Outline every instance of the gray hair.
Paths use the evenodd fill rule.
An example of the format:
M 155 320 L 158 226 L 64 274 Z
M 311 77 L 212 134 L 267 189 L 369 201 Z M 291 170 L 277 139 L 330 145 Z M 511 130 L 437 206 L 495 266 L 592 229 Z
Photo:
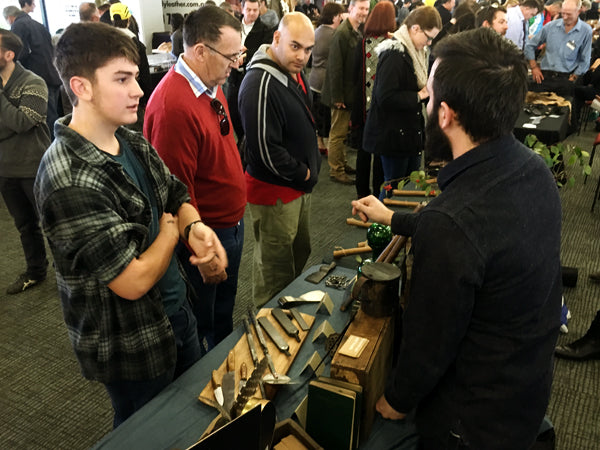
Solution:
M 9 17 L 16 17 L 21 13 L 21 9 L 15 6 L 11 5 L 4 8 L 3 13 L 4 18 L 6 19 Z

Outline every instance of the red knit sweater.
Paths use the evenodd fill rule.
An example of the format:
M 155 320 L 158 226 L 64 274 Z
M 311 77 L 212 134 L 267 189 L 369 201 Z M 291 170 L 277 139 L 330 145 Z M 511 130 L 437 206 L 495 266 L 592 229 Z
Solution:
M 188 186 L 192 204 L 196 205 L 204 222 L 212 228 L 225 228 L 233 226 L 243 217 L 246 203 L 246 187 L 239 153 L 234 138 L 232 125 L 227 136 L 221 136 L 219 124 L 220 119 L 210 106 L 211 97 L 203 94 L 196 98 L 187 80 L 171 68 L 152 94 L 146 109 L 144 124 L 144 134 L 173 173 Z M 228 105 L 222 90 L 219 86 L 217 96 L 224 106 L 229 117 Z

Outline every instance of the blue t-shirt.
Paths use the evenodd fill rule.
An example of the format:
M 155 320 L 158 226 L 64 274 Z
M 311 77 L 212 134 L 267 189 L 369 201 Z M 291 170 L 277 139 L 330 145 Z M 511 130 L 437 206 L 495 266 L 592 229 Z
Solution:
M 152 243 L 156 238 L 159 232 L 159 214 L 154 193 L 144 167 L 132 151 L 124 140 L 118 139 L 121 151 L 119 155 L 110 155 L 112 159 L 121 164 L 125 172 L 148 199 L 151 206 L 152 218 L 149 228 L 149 243 Z M 173 254 L 166 272 L 157 284 L 163 300 L 163 303 L 167 316 L 171 316 L 178 311 L 185 300 L 186 296 L 186 287 L 180 273 L 176 258 Z

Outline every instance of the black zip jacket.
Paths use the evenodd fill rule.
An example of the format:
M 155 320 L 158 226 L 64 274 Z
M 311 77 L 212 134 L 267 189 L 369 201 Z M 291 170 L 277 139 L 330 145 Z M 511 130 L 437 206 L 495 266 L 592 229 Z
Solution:
M 317 182 L 321 161 L 316 138 L 315 123 L 310 110 L 312 102 L 312 97 L 308 82 L 304 75 L 300 75 L 306 88 L 306 94 L 302 88 L 288 73 L 283 71 L 267 54 L 268 45 L 262 45 L 248 66 L 248 70 L 240 88 L 238 104 L 246 137 L 246 169 L 250 175 L 261 181 L 277 185 L 290 187 L 305 192 L 311 192 Z M 305 181 L 307 169 L 310 169 L 310 178 Z

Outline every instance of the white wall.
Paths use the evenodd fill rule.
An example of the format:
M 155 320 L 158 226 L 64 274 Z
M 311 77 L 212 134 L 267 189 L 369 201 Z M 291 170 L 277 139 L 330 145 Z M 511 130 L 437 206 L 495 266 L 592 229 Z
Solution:
M 154 32 L 160 32 L 168 30 L 163 21 L 163 13 L 162 0 L 120 0 L 128 6 L 135 17 L 140 27 L 140 37 L 142 41 L 146 46 L 149 53 L 151 52 L 152 34 Z

